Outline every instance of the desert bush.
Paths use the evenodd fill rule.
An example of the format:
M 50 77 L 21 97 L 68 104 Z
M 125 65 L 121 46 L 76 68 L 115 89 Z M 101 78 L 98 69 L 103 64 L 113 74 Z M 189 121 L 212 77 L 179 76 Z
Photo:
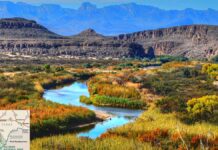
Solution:
M 51 66 L 49 64 L 45 64 L 44 66 L 44 70 L 47 72 L 50 72 L 51 70 Z
M 146 76 L 142 86 L 143 87 L 150 89 L 153 93 L 164 96 L 170 97 L 179 98 L 184 101 L 186 101 L 194 97 L 200 97 L 206 95 L 213 95 L 218 92 L 217 91 L 216 87 L 212 84 L 211 80 L 208 80 L 208 76 L 206 74 L 202 73 L 200 69 L 196 68 L 195 68 L 179 67 L 181 68 L 173 69 L 175 70 L 165 72 L 165 71 L 158 72 L 154 75 Z M 199 89 L 197 90 L 192 90 L 194 89 Z
M 208 120 L 213 118 L 218 114 L 214 113 L 218 111 L 218 96 L 214 95 L 210 95 L 212 96 L 206 96 L 199 98 L 194 98 L 188 101 L 187 104 L 187 110 L 189 114 L 194 118 L 192 119 L 203 120 Z
M 63 135 L 48 137 L 37 139 L 31 141 L 31 150 L 48 150 L 46 149 L 59 150 L 69 149 L 76 150 L 128 150 L 140 149 L 147 150 L 151 150 L 152 148 L 150 144 L 140 142 L 136 140 L 132 139 L 128 139 L 121 137 L 114 137 L 112 138 L 98 139 L 80 138 L 75 135 L 71 134 L 66 134 L 68 135 Z
M 79 80 L 86 80 L 95 75 L 94 73 L 78 72 L 80 73 L 77 73 L 73 74 L 74 77 Z
M 86 68 L 92 68 L 93 67 L 92 64 L 88 63 L 83 64 L 83 67 Z
M 159 142 L 162 142 L 164 138 L 168 138 L 169 134 L 168 130 L 166 129 L 154 129 L 156 130 L 148 131 L 147 131 L 141 134 L 138 138 L 139 140 L 143 142 L 148 142 L 153 144 L 151 145 L 156 145 L 161 143 Z
M 49 77 L 51 78 L 45 78 L 40 81 L 41 86 L 45 89 L 55 88 L 56 87 L 60 85 L 71 83 L 75 81 L 76 80 L 74 76 L 70 74 L 64 74 L 66 75 L 55 76 L 53 75 Z
M 120 85 L 114 85 L 110 84 L 102 83 L 93 84 L 89 82 L 89 90 L 91 95 L 96 95 L 94 94 L 103 95 L 114 97 L 123 98 L 132 99 L 136 100 L 141 98 L 140 94 L 135 88 L 122 86 Z
M 186 78 L 190 78 L 199 76 L 199 70 L 198 70 L 194 68 L 182 68 L 183 76 Z
M 122 68 L 126 68 L 133 67 L 133 65 L 130 61 L 129 63 L 123 63 L 118 65 L 118 67 Z
M 60 66 L 61 67 L 57 67 L 56 66 L 55 71 L 58 72 L 64 71 L 64 67 Z
M 212 77 L 212 78 L 217 79 L 218 75 L 218 64 L 204 64 L 202 68 L 202 72 L 205 73 L 206 73 Z
M 5 81 L 0 82 L 0 97 L 4 99 L 4 104 L 7 100 L 9 104 L 20 100 L 26 99 L 30 99 L 35 92 L 36 92 L 34 88 L 34 84 L 28 81 L 28 78 L 25 79 L 23 76 L 14 76 L 14 78 L 2 77 L 0 78 Z
M 182 112 L 186 109 L 186 105 L 185 101 L 184 101 L 177 97 L 166 97 L 162 99 L 157 101 L 156 103 L 157 107 L 159 107 L 162 113 L 178 112 Z
M 93 103 L 92 102 L 89 97 L 83 95 L 81 96 L 80 97 L 80 102 L 84 103 L 89 105 Z
M 141 101 L 135 100 L 131 100 L 123 98 L 114 97 L 106 96 L 96 95 L 92 97 L 91 100 L 92 101 L 94 105 L 106 106 L 121 107 L 126 108 L 139 109 L 144 108 L 146 107 L 146 103 L 145 103 Z
M 154 146 L 154 148 L 165 149 L 176 149 L 180 148 L 191 149 L 199 149 L 202 145 L 208 149 L 212 149 L 216 147 L 218 139 L 217 135 L 218 131 L 217 124 L 211 124 L 207 122 L 197 122 L 194 124 L 187 124 L 181 121 L 175 113 L 160 113 L 159 109 L 151 107 L 146 111 L 134 122 L 127 124 L 124 126 L 109 130 L 105 136 L 110 138 L 110 134 L 117 136 L 121 136 L 129 139 L 134 138 L 144 142 L 152 143 Z M 202 144 L 197 136 L 202 136 L 207 138 L 208 142 L 202 139 Z

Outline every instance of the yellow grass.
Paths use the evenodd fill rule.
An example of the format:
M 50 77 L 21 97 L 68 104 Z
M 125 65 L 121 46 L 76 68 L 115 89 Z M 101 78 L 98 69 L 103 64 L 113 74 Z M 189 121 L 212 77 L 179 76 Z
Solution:
M 31 150 L 51 150 L 49 149 L 56 150 L 64 149 L 69 150 L 75 150 L 102 150 L 152 150 L 155 148 L 152 148 L 149 144 L 145 143 L 140 143 L 139 141 L 126 139 L 121 137 L 116 137 L 104 139 L 100 139 L 94 140 L 83 138 L 79 138 L 73 135 L 68 134 L 70 135 L 59 136 L 55 136 L 46 138 L 37 139 L 32 141 L 31 144 Z
M 183 123 L 178 119 L 174 113 L 166 114 L 161 114 L 158 109 L 154 108 L 150 108 L 150 109 L 142 114 L 135 122 L 131 123 L 128 124 L 122 127 L 120 127 L 112 131 L 113 132 L 121 133 L 133 131 L 131 132 L 140 132 L 153 130 L 158 128 L 163 129 L 167 129 L 172 133 L 179 132 L 177 131 L 185 133 L 189 135 L 203 135 L 207 136 L 208 133 L 212 133 L 216 138 L 218 135 L 218 129 L 217 125 L 208 123 L 198 123 L 190 125 Z

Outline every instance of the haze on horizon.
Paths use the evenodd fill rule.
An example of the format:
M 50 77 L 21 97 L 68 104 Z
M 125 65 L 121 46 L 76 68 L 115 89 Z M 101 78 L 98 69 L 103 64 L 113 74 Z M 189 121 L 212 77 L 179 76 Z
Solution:
M 214 9 L 218 10 L 218 1 L 216 0 L 171 0 L 47 0 L 46 2 L 43 0 L 9 0 L 7 1 L 14 2 L 24 2 L 30 4 L 38 5 L 45 4 L 57 4 L 63 6 L 61 7 L 70 8 L 76 8 L 80 7 L 82 3 L 87 2 L 88 2 L 92 3 L 100 7 L 111 5 L 121 4 L 130 3 L 134 3 L 153 6 L 163 9 L 171 10 L 169 9 L 178 10 L 189 8 L 202 10 L 209 9 Z M 0 0 L 1 1 L 6 1 L 4 0 Z
M 148 0 L 144 0 L 144 2 L 141 0 L 134 1 L 138 3 L 143 2 L 140 4 L 134 4 L 129 0 L 121 0 L 120 5 L 114 0 L 101 1 L 91 0 L 87 3 L 83 2 L 88 0 L 77 1 L 79 0 L 69 1 L 65 0 L 61 2 L 60 0 L 49 0 L 45 2 L 50 3 L 57 4 L 59 5 L 44 5 L 41 0 L 38 1 L 38 4 L 34 1 L 21 0 L 26 3 L 16 2 L 17 0 L 7 1 L 6 2 L 0 1 L 0 18 L 9 18 L 18 17 L 37 21 L 40 24 L 44 26 L 50 30 L 58 34 L 63 35 L 73 35 L 78 34 L 83 31 L 90 28 L 94 29 L 98 33 L 105 35 L 115 35 L 136 32 L 145 30 L 149 30 L 177 26 L 199 24 L 214 25 L 218 25 L 218 10 L 212 9 L 201 10 L 197 10 L 197 8 L 191 7 L 194 9 L 174 10 L 179 9 L 178 5 L 174 5 L 173 10 L 166 10 L 151 6 L 145 5 Z M 76 7 L 78 2 L 78 7 L 75 9 L 67 9 L 63 6 L 68 2 L 69 3 L 68 7 L 72 6 Z M 182 0 L 170 0 L 168 3 L 173 2 L 180 1 Z M 197 0 L 183 0 L 190 3 Z M 200 5 L 195 5 L 200 9 L 201 0 L 198 0 Z M 149 5 L 151 5 L 154 0 L 150 0 Z M 207 6 L 205 3 L 205 8 L 212 3 L 207 3 Z M 111 6 L 104 7 L 107 4 Z M 159 5 L 164 7 L 160 2 Z M 157 3 L 160 0 L 156 0 Z

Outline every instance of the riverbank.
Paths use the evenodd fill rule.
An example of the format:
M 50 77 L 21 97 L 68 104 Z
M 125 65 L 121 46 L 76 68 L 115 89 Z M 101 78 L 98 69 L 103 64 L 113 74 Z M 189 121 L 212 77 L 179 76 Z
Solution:
M 122 108 L 108 107 L 104 107 L 92 105 L 87 105 L 83 103 L 80 102 L 80 96 L 83 95 L 89 97 L 89 91 L 87 85 L 84 83 L 78 82 L 74 82 L 72 85 L 63 87 L 64 88 L 51 90 L 46 90 L 43 96 L 44 100 L 50 100 L 53 102 L 66 105 L 70 105 L 78 107 L 86 108 L 92 111 L 95 115 L 95 119 L 90 120 L 90 122 L 88 122 L 74 126 L 73 125 L 73 130 L 77 131 L 79 132 L 76 132 L 78 136 L 87 137 L 95 139 L 108 130 L 116 127 L 121 126 L 133 120 L 141 114 L 142 112 L 141 110 L 131 109 Z
M 94 112 L 96 116 L 96 119 L 89 123 L 83 124 L 73 127 L 73 129 L 77 130 L 75 129 L 81 129 L 93 126 L 100 122 L 102 122 L 112 118 L 114 115 L 107 113 L 103 111 L 99 111 L 95 110 Z
M 113 117 L 113 115 L 105 112 L 103 111 L 99 111 L 95 110 L 94 112 L 95 112 L 97 118 L 104 120 L 105 120 L 109 119 Z

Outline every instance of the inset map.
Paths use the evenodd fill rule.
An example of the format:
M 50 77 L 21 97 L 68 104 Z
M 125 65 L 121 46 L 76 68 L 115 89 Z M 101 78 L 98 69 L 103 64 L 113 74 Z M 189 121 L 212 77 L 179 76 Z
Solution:
M 30 148 L 30 111 L 28 110 L 0 110 L 0 150 L 18 150 L 16 149 L 23 150 L 29 150 Z

